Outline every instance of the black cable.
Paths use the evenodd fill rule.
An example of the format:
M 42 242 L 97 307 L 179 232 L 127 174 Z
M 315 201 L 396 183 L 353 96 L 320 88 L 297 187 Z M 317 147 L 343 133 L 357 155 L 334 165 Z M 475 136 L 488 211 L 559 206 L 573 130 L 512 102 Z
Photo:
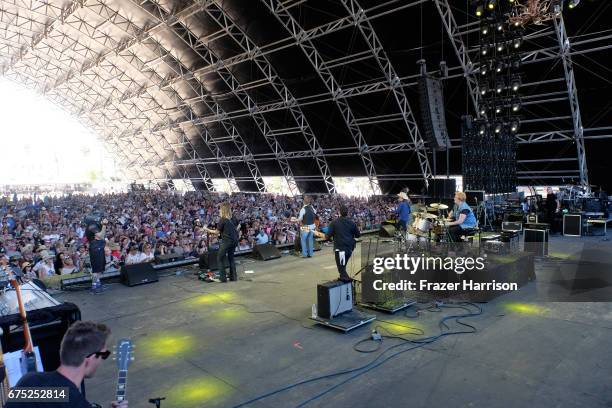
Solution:
M 459 331 L 457 332 L 442 332 L 437 335 L 417 340 L 410 340 L 406 339 L 402 343 L 389 347 L 368 363 L 359 367 L 336 372 L 300 381 L 269 392 L 237 405 L 234 408 L 242 407 L 253 403 L 293 388 L 306 384 L 351 373 L 356 373 L 345 380 L 331 387 L 298 405 L 298 407 L 302 407 L 315 400 L 332 391 L 338 387 L 379 366 L 403 353 L 425 346 L 443 337 L 453 335 L 460 334 L 475 333 L 472 331 Z M 482 308 L 472 303 L 468 303 L 478 309 L 478 311 L 463 315 L 453 315 L 442 318 L 441 323 L 447 320 L 460 318 L 477 316 L 482 314 Z M 384 358 L 382 357 L 390 351 L 406 345 L 411 343 L 413 347 L 398 351 Z

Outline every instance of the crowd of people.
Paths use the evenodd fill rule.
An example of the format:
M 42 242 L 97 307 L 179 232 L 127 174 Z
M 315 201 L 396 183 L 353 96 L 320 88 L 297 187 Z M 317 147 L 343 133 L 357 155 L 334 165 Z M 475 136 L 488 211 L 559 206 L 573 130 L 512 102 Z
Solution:
M 89 195 L 73 195 L 56 198 L 27 198 L 5 197 L 0 199 L 0 270 L 11 269 L 17 276 L 25 278 L 39 278 L 91 270 L 86 218 L 106 219 L 104 252 L 107 268 L 116 268 L 122 263 L 152 262 L 160 255 L 174 254 L 178 256 L 195 257 L 218 245 L 218 236 L 207 232 L 205 228 L 216 228 L 219 220 L 219 203 L 229 201 L 232 211 L 240 226 L 237 252 L 250 249 L 257 244 L 291 244 L 300 237 L 300 226 L 295 219 L 303 205 L 303 198 L 269 194 L 237 193 L 231 195 L 203 192 L 178 193 L 165 191 L 144 191 L 118 194 Z M 343 196 L 312 196 L 312 203 L 320 220 L 320 229 L 325 232 L 341 204 L 347 207 L 349 215 L 361 231 L 376 229 L 389 214 L 389 207 L 393 205 L 393 197 L 352 198 Z

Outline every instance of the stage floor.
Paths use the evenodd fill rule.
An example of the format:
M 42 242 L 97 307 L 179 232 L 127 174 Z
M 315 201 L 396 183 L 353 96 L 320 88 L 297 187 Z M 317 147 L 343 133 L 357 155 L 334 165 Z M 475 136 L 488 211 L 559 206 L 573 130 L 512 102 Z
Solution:
M 131 288 L 113 283 L 103 295 L 92 295 L 86 292 L 68 292 L 57 295 L 58 299 L 75 303 L 81 308 L 83 319 L 104 322 L 112 328 L 114 338 L 131 337 L 135 345 L 135 360 L 130 367 L 127 393 L 130 407 L 152 407 L 148 398 L 166 397 L 161 407 L 231 407 L 273 390 L 310 378 L 361 366 L 371 361 L 400 340 L 384 340 L 378 352 L 364 354 L 354 351 L 353 344 L 368 337 L 374 327 L 381 326 L 395 333 L 414 331 L 403 326 L 424 330 L 426 336 L 438 334 L 438 320 L 454 311 L 425 311 L 416 319 L 407 318 L 402 312 L 391 316 L 376 312 L 380 319 L 346 334 L 315 325 L 308 317 L 316 300 L 316 284 L 335 278 L 337 274 L 330 246 L 309 259 L 287 256 L 267 262 L 243 259 L 239 269 L 243 280 L 226 284 L 198 282 L 191 268 L 178 269 L 184 274 L 161 277 L 160 282 Z M 445 337 L 432 344 L 401 354 L 307 405 L 325 407 L 526 407 L 612 407 L 612 303 L 534 303 L 534 282 L 517 291 L 482 305 L 483 314 L 465 321 L 478 329 L 477 333 Z M 297 387 L 249 405 L 253 407 L 293 407 L 353 375 L 347 374 Z M 100 368 L 95 378 L 87 381 L 87 398 L 104 406 L 112 399 L 116 377 L 115 363 L 109 359 Z M 572 238 L 552 237 L 550 253 L 565 254 L 586 240 L 597 242 L 599 238 Z M 385 354 L 412 347 L 408 343 Z M 408 314 L 414 313 L 414 306 L 407 309 Z

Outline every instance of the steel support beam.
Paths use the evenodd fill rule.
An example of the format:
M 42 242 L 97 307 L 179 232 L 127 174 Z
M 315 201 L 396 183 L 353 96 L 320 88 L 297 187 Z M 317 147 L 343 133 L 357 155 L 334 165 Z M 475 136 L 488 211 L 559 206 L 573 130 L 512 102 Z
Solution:
M 478 80 L 474 72 L 474 65 L 471 59 L 461 36 L 461 33 L 458 27 L 448 0 L 433 0 L 439 13 L 450 41 L 457 56 L 464 73 L 470 97 L 476 116 L 480 117 L 478 106 L 479 91 L 478 86 Z
M 558 41 L 561 52 L 560 54 L 563 64 L 571 110 L 574 127 L 574 138 L 577 150 L 577 154 L 580 178 L 580 184 L 590 192 L 590 185 L 588 179 L 588 174 L 584 141 L 584 129 L 583 129 L 577 90 L 575 80 L 571 55 L 571 45 L 566 30 L 562 14 L 559 14 L 559 16 L 553 20 Z
M 417 123 L 403 88 L 400 77 L 397 74 L 370 22 L 366 17 L 364 9 L 358 4 L 357 0 L 341 0 L 345 8 L 353 18 L 358 28 L 369 47 L 371 52 L 379 67 L 391 87 L 391 90 L 401 113 L 408 132 L 409 139 L 415 147 L 414 152 L 417 157 L 425 185 L 428 188 L 429 180 L 434 178 L 430 165 L 423 138 L 418 129 Z

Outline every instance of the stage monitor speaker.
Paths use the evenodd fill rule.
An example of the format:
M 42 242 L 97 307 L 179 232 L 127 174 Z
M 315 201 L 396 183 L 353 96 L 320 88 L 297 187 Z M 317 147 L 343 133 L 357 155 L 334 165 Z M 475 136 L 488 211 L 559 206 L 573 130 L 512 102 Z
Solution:
M 200 255 L 199 262 L 199 267 L 206 270 L 215 271 L 219 269 L 217 260 L 218 254 L 218 249 L 213 249 L 209 248 L 208 251 Z M 227 257 L 225 257 L 224 262 L 226 269 L 229 268 L 229 261 Z
M 420 98 L 420 104 L 421 116 L 423 124 L 423 132 L 424 138 L 431 148 L 441 150 L 450 147 L 450 142 L 447 129 L 445 115 L 445 109 L 442 82 L 440 79 L 424 75 L 419 77 L 418 82 Z
M 396 228 L 394 225 L 382 225 L 378 235 L 381 237 L 393 237 L 395 236 Z
M 433 179 L 429 181 L 428 195 L 435 199 L 452 199 L 456 190 L 456 179 Z
M 150 263 L 138 263 L 140 264 L 124 265 L 121 269 L 121 280 L 123 284 L 130 287 L 142 284 L 156 282 L 159 280 L 157 272 Z
M 539 256 L 543 256 L 548 255 L 548 245 L 549 235 L 547 229 L 534 229 L 524 228 L 524 252 L 532 252 Z
M 564 214 L 563 219 L 563 236 L 581 236 L 582 220 L 582 214 Z
M 330 281 L 325 283 L 317 285 L 317 315 L 322 318 L 331 319 L 341 314 L 352 310 L 353 301 L 352 298 L 352 285 L 350 282 L 334 281 Z
M 255 245 L 253 249 L 253 254 L 261 260 L 266 261 L 281 258 L 281 254 L 276 246 L 269 243 L 265 244 Z

